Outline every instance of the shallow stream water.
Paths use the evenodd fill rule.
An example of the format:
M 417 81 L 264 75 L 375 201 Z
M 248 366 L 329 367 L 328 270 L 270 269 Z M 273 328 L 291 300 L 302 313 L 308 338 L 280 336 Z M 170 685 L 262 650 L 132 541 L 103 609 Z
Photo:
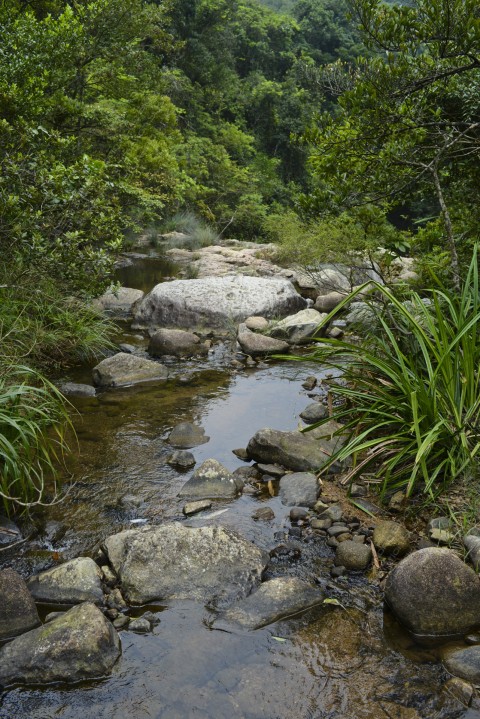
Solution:
M 336 597 L 342 606 L 326 605 L 307 614 L 254 632 L 229 633 L 208 628 L 209 611 L 194 602 L 183 601 L 152 607 L 160 621 L 151 634 L 143 635 L 121 631 L 122 655 L 109 678 L 70 687 L 16 688 L 4 693 L 0 705 L 0 719 L 292 719 L 453 719 L 468 715 L 459 703 L 440 691 L 447 676 L 433 653 L 416 647 L 383 610 L 379 585 L 362 575 L 330 580 L 329 570 L 334 554 L 319 537 L 308 543 L 298 542 L 300 557 L 279 559 L 268 568 L 269 576 L 292 574 L 321 583 L 328 596 Z M 257 496 L 245 494 L 233 502 L 215 503 L 211 512 L 185 521 L 177 494 L 187 477 L 165 463 L 172 450 L 166 439 L 173 426 L 183 421 L 195 421 L 205 429 L 209 442 L 193 449 L 197 464 L 212 456 L 232 470 L 243 464 L 231 451 L 244 446 L 258 428 L 295 429 L 299 414 L 310 400 L 301 385 L 307 375 L 323 376 L 320 366 L 306 363 L 263 363 L 255 369 L 233 369 L 229 344 L 217 345 L 207 361 L 177 363 L 172 368 L 173 378 L 167 383 L 105 392 L 92 399 L 76 399 L 72 413 L 79 443 L 70 460 L 67 498 L 44 511 L 42 530 L 15 560 L 3 561 L 27 574 L 60 560 L 91 553 L 97 543 L 110 534 L 145 522 L 186 521 L 193 525 L 216 523 L 234 528 L 261 547 L 270 551 L 288 530 L 288 508 L 267 493 Z M 250 515 L 263 504 L 272 507 L 276 518 L 269 522 L 255 522 Z M 67 379 L 90 382 L 90 367 L 77 368 Z M 130 271 L 130 285 L 139 286 L 146 281 Z M 126 332 L 121 341 L 138 341 Z M 154 272 L 166 273 L 160 262 Z

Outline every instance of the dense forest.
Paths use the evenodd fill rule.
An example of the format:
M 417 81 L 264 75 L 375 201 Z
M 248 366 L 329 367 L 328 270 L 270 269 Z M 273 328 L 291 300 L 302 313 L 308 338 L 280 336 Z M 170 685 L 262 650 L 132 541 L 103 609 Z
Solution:
M 478 237 L 480 122 L 480 15 L 474 0 L 419 0 L 406 4 L 385 4 L 377 0 L 279 0 L 261 4 L 253 0 L 9 0 L 0 7 L 0 342 L 0 412 L 4 497 L 45 447 L 36 430 L 57 417 L 55 389 L 36 373 L 93 353 L 104 344 L 109 325 L 91 310 L 88 300 L 109 285 L 114 260 L 128 239 L 148 227 L 160 228 L 186 210 L 211 227 L 216 234 L 251 240 L 268 239 L 280 242 L 286 254 L 300 252 L 303 263 L 385 248 L 392 254 L 411 252 L 418 257 L 420 286 L 431 273 L 458 291 Z M 24 382 L 34 391 L 28 437 L 11 423 L 11 406 L 25 403 L 25 393 L 15 390 Z

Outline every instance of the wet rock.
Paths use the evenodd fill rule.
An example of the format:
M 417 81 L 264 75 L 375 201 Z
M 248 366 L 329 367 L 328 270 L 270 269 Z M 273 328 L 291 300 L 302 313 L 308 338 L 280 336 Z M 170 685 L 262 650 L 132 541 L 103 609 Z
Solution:
M 147 359 L 126 353 L 120 352 L 101 361 L 93 370 L 93 380 L 95 385 L 105 388 L 110 387 L 119 387 L 146 382 L 159 381 L 165 381 L 168 376 L 168 370 L 161 364 L 152 360 Z
M 317 478 L 314 474 L 306 472 L 298 472 L 284 475 L 280 480 L 279 489 L 280 498 L 283 504 L 293 506 L 313 507 L 317 499 L 320 489 Z
M 268 464 L 258 463 L 256 466 L 258 470 L 261 474 L 265 474 L 269 475 L 273 478 L 276 479 L 280 478 L 286 474 L 285 468 L 275 464 Z
M 56 619 L 15 639 L 0 649 L 0 682 L 4 687 L 14 683 L 41 684 L 55 682 L 75 682 L 87 679 L 99 678 L 109 674 L 121 653 L 120 642 L 117 634 L 112 625 L 94 604 L 84 603 L 71 609 Z
M 253 332 L 247 328 L 245 324 L 240 324 L 238 328 L 237 340 L 242 350 L 247 354 L 253 357 L 274 354 L 282 354 L 289 351 L 289 346 L 287 342 L 278 339 Z
M 248 442 L 247 450 L 252 459 L 262 462 L 279 464 L 290 470 L 301 472 L 317 471 L 327 462 L 331 454 L 337 446 L 337 438 L 329 439 L 316 439 L 312 436 L 297 431 L 287 432 L 266 428 L 258 431 Z
M 280 339 L 284 339 L 290 344 L 297 344 L 308 343 L 317 333 L 324 334 L 324 329 L 318 330 L 319 326 L 326 316 L 313 309 L 304 309 L 294 315 L 291 315 L 271 325 L 270 330 L 270 335 Z
M 125 628 L 129 625 L 130 621 L 130 619 L 127 615 L 121 614 L 113 621 L 113 625 L 116 630 L 119 630 Z
M 386 520 L 387 521 L 380 521 L 375 527 L 373 534 L 373 541 L 376 548 L 386 554 L 394 554 L 398 556 L 402 556 L 408 552 L 410 548 L 410 536 L 405 527 L 395 522 Z
M 237 478 L 223 465 L 215 459 L 206 459 L 195 471 L 191 477 L 183 486 L 179 493 L 178 497 L 196 497 L 200 499 L 217 499 L 232 498 L 236 497 L 239 492 L 241 480 Z
M 183 512 L 186 516 L 190 516 L 198 513 L 202 511 L 210 509 L 212 506 L 212 502 L 208 500 L 200 500 L 187 503 L 183 508 Z
M 252 514 L 252 518 L 255 520 L 270 521 L 275 518 L 274 511 L 269 507 L 261 507 Z
M 137 289 L 125 287 L 120 287 L 115 289 L 111 289 L 107 291 L 100 297 L 93 301 L 93 305 L 101 311 L 105 312 L 115 317 L 122 318 L 132 314 L 136 305 L 144 298 L 144 292 Z
M 337 578 L 345 575 L 346 571 L 346 567 L 342 566 L 333 566 L 330 571 L 330 573 L 333 578 Z
M 366 545 L 357 543 L 351 540 L 347 540 L 339 544 L 337 548 L 334 562 L 336 566 L 342 566 L 349 570 L 362 570 L 366 568 L 370 562 L 372 557 L 372 552 L 370 547 Z
M 328 413 L 328 408 L 318 402 L 313 402 L 306 407 L 299 415 L 305 423 L 310 424 L 317 422 L 326 417 Z
M 107 607 L 114 609 L 118 611 L 123 611 L 127 609 L 127 604 L 119 588 L 115 588 L 107 595 L 106 599 L 106 603 Z
M 325 531 L 329 529 L 332 525 L 332 520 L 328 518 L 325 519 L 313 518 L 310 523 L 311 528 L 315 530 L 321 530 Z
M 237 275 L 239 276 L 209 277 L 202 279 L 178 280 L 159 284 L 143 299 L 135 315 L 135 322 L 140 325 L 152 325 L 190 328 L 199 326 L 217 329 L 230 327 L 232 322 L 243 322 L 248 316 L 257 315 L 267 317 L 284 316 L 304 308 L 307 302 L 295 291 L 293 285 L 286 279 L 269 279 Z
M 221 606 L 247 596 L 258 584 L 269 557 L 232 530 L 216 526 L 193 528 L 177 523 L 171 523 L 159 526 L 125 531 L 107 538 L 105 545 L 111 564 L 118 575 L 126 598 L 133 604 L 144 604 L 152 601 L 171 598 L 190 599 Z
M 308 376 L 304 382 L 303 381 L 302 386 L 305 390 L 310 391 L 314 389 L 316 387 L 317 383 L 317 378 L 313 376 Z
M 92 602 L 98 604 L 103 603 L 102 578 L 102 573 L 99 567 L 90 557 L 79 557 L 52 568 L 30 578 L 27 583 L 28 588 L 35 600 L 39 602 L 61 604 L 76 604 L 82 602 Z
M 149 621 L 143 617 L 141 617 L 134 619 L 130 620 L 129 625 L 129 630 L 137 633 L 148 633 L 152 631 L 152 627 Z
M 256 332 L 262 332 L 268 329 L 269 322 L 266 318 L 259 316 L 252 316 L 245 319 L 245 326 L 250 330 Z
M 417 635 L 444 636 L 464 634 L 474 627 L 480 625 L 480 582 L 475 572 L 464 564 L 453 551 L 441 548 L 425 548 L 412 553 L 402 560 L 388 576 L 385 588 L 385 599 L 398 619 L 411 631 Z
M 198 446 L 207 442 L 211 439 L 205 433 L 203 428 L 193 423 L 183 422 L 174 427 L 168 438 L 168 442 L 173 446 L 178 448 L 187 449 Z
M 159 329 L 151 337 L 148 349 L 149 354 L 156 356 L 162 356 L 167 355 L 172 356 L 185 357 L 208 354 L 208 347 L 201 341 L 199 337 L 191 332 L 178 329 Z
M 334 525 L 327 529 L 327 533 L 329 536 L 338 537 L 343 534 L 345 534 L 349 532 L 348 528 L 344 525 Z
M 250 458 L 249 459 L 248 453 L 245 448 L 236 448 L 238 449 L 233 449 L 232 452 L 236 456 L 241 460 L 247 462 L 248 462 Z
M 213 623 L 213 628 L 221 628 L 229 624 L 233 624 L 251 630 L 266 626 L 281 619 L 309 609 L 323 602 L 324 596 L 319 589 L 311 586 L 297 578 L 283 577 L 264 582 L 257 591 L 228 609 Z
M 0 514 L 0 547 L 5 547 L 15 543 L 22 540 L 22 534 L 19 528 L 13 521 L 6 517 Z
M 457 677 L 452 677 L 447 681 L 443 687 L 443 690 L 449 695 L 455 698 L 465 706 L 469 706 L 474 694 L 474 689 L 471 684 Z
M 480 684 L 480 646 L 471 646 L 457 651 L 450 652 L 444 657 L 443 662 L 447 670 L 454 675 L 475 684 Z
M 167 459 L 167 463 L 172 466 L 185 470 L 192 468 L 196 463 L 194 456 L 192 453 L 185 450 L 177 450 Z
M 85 384 L 70 382 L 66 382 L 59 386 L 60 391 L 66 396 L 83 397 L 81 398 L 96 397 L 96 390 L 93 386 Z
M 23 578 L 12 569 L 8 568 L 0 572 L 0 640 L 12 637 L 32 629 L 40 624 L 40 620 L 38 614 L 34 601 Z
M 290 521 L 295 523 L 297 522 L 306 520 L 308 516 L 308 510 L 304 508 L 300 507 L 293 507 L 290 511 L 289 515 Z

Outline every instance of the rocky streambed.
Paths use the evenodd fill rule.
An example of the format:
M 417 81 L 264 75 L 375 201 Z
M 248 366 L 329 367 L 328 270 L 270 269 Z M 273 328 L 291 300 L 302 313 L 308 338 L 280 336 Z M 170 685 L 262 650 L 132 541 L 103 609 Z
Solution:
M 319 482 L 315 472 L 339 438 L 300 433 L 297 428 L 325 415 L 329 378 L 318 364 L 271 361 L 264 339 L 301 350 L 317 320 L 305 314 L 307 302 L 293 290 L 285 274 L 263 258 L 257 267 L 242 250 L 236 266 L 233 251 L 207 249 L 202 272 L 237 272 L 223 284 L 213 282 L 204 296 L 213 300 L 213 331 L 197 305 L 198 291 L 189 307 L 185 290 L 180 291 L 180 320 L 168 322 L 162 313 L 179 291 L 166 298 L 166 286 L 155 291 L 160 303 L 132 291 L 101 300 L 125 320 L 118 351 L 92 368 L 84 366 L 62 380 L 74 406 L 79 451 L 71 456 L 65 499 L 18 524 L 0 521 L 0 634 L 5 641 L 0 651 L 1 718 L 145 717 L 278 718 L 290 717 L 399 719 L 477 717 L 479 672 L 480 583 L 474 570 L 444 544 L 456 546 L 448 518 L 406 528 L 395 510 L 402 507 L 398 496 L 387 512 L 379 510 L 367 484 L 354 487 L 349 499 L 337 473 Z M 259 307 L 252 288 L 263 284 L 243 280 L 239 270 L 252 271 L 277 278 Z M 466 541 L 473 558 L 478 544 L 474 531 Z M 276 298 L 283 304 L 280 314 L 297 317 L 281 323 Z M 340 288 L 327 286 L 320 303 Z M 144 286 L 130 273 L 132 289 Z M 250 310 L 239 310 L 245 299 Z

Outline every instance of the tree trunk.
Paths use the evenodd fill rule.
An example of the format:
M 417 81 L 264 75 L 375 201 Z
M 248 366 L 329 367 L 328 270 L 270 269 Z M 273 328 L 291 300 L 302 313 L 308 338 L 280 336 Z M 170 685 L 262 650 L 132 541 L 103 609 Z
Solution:
M 450 253 L 450 259 L 453 284 L 456 290 L 460 291 L 461 284 L 460 279 L 460 270 L 456 242 L 454 237 L 453 228 L 450 215 L 445 200 L 441 186 L 440 179 L 438 173 L 438 169 L 435 164 L 431 169 L 438 200 L 440 205 Z

